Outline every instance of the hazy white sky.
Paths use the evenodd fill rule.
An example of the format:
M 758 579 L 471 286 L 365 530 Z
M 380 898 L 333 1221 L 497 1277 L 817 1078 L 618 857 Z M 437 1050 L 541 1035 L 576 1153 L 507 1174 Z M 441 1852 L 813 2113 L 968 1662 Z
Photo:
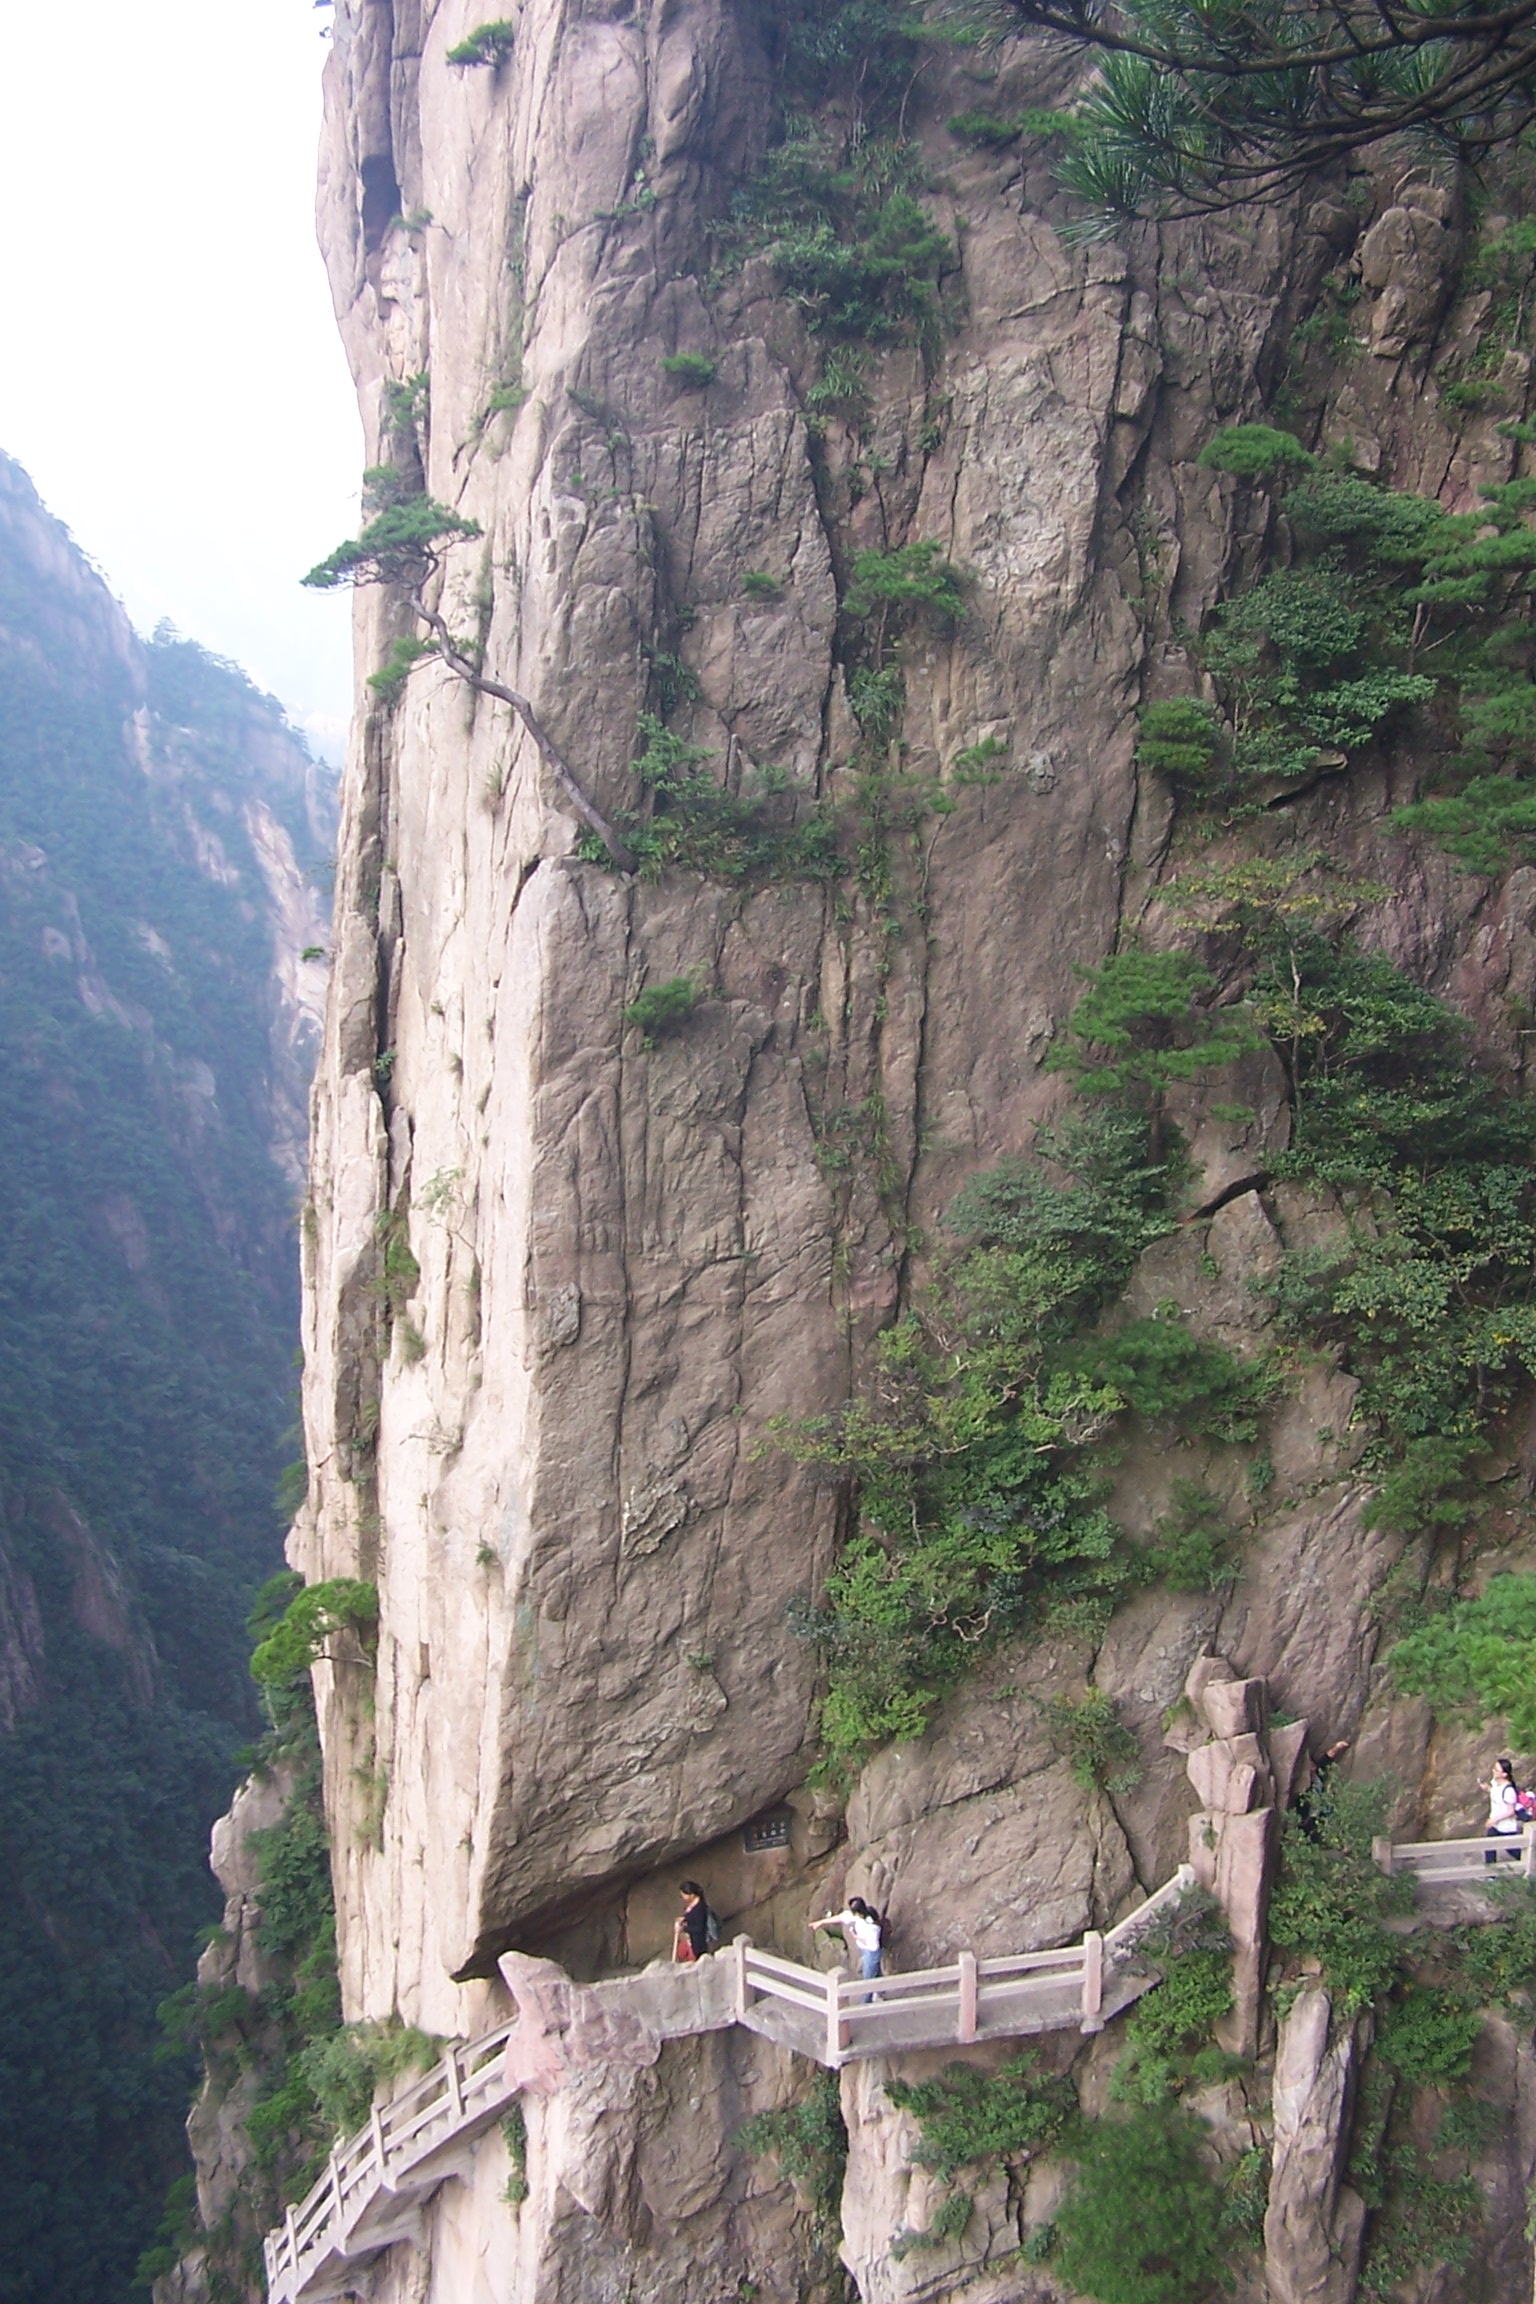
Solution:
M 297 578 L 354 526 L 362 440 L 312 225 L 325 10 L 306 0 L 71 0 L 69 7 L 0 5 L 0 211 L 9 217 L 0 380 L 0 446 L 17 459 L 146 632 L 167 615 L 190 637 L 236 660 L 334 753 L 350 700 L 348 600 L 301 591 Z

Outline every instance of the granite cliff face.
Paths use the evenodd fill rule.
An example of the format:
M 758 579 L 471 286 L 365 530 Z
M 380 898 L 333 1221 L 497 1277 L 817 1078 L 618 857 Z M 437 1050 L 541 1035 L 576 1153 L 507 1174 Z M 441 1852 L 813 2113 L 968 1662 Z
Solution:
M 797 799 L 847 796 L 855 744 L 838 616 L 856 554 L 931 539 L 968 577 L 963 619 L 906 633 L 902 764 L 948 800 L 894 848 L 889 889 L 795 878 L 744 889 L 681 870 L 628 878 L 578 855 L 578 826 L 519 719 L 438 664 L 421 666 L 393 708 L 363 689 L 347 784 L 305 1251 L 309 1502 L 290 1547 L 305 1576 L 376 1579 L 382 1624 L 371 1700 L 353 1667 L 319 1673 L 346 2013 L 472 2036 L 503 2008 L 495 1956 L 515 1946 L 590 1975 L 664 1951 L 677 1874 L 696 1870 L 731 1923 L 806 1957 L 808 1913 L 852 1888 L 889 1909 L 901 1964 L 1053 1945 L 1115 1918 L 1182 1861 L 1198 1797 L 1170 1721 L 1206 1654 L 1401 1786 L 1398 1825 L 1429 1834 L 1473 1823 L 1479 1746 L 1378 1687 L 1379 1592 L 1405 1542 L 1367 1523 L 1349 1376 L 1319 1360 L 1271 1411 L 1252 1539 L 1229 1592 L 1142 1592 L 1092 1641 L 1063 1637 L 987 1657 L 924 1736 L 873 1759 L 844 1801 L 810 1789 L 815 1658 L 787 1617 L 814 1599 L 842 1533 L 839 1491 L 766 1445 L 775 1416 L 826 1413 L 847 1397 L 961 1181 L 1028 1143 L 1063 1095 L 1044 1065 L 1088 966 L 1149 925 L 1177 828 L 1170 789 L 1135 765 L 1136 707 L 1191 683 L 1182 638 L 1260 547 L 1263 504 L 1196 460 L 1214 428 L 1257 412 L 1330 273 L 1358 283 L 1357 356 L 1307 370 L 1308 423 L 1366 468 L 1464 510 L 1519 451 L 1436 379 L 1487 314 L 1458 278 L 1457 198 L 1415 172 L 1349 179 L 1297 209 L 1073 244 L 1044 159 L 959 144 L 945 120 L 1050 101 L 1061 69 L 1037 50 L 936 51 L 911 80 L 901 121 L 924 155 L 927 211 L 952 244 L 942 344 L 870 352 L 860 424 L 821 392 L 818 346 L 763 257 L 721 265 L 716 227 L 775 135 L 780 13 L 733 0 L 526 0 L 499 63 L 448 63 L 479 20 L 461 1 L 337 0 L 322 163 L 321 234 L 375 464 L 403 465 L 481 533 L 453 549 L 436 606 L 496 680 L 525 694 L 586 794 L 610 817 L 636 806 L 637 723 L 660 708 L 735 790 L 771 769 Z M 834 2279 L 809 2210 L 730 2143 L 742 2116 L 805 2089 L 786 2058 L 738 2037 L 669 2046 L 654 2069 L 594 2078 L 529 2110 L 529 2197 L 509 2207 L 495 2138 L 376 2275 L 382 2299 L 803 2294 Z M 1517 1079 L 1536 974 L 1530 873 L 1477 882 L 1384 828 L 1416 777 L 1409 747 L 1278 793 L 1297 831 L 1377 886 L 1364 936 L 1472 1016 L 1484 1061 Z M 1268 2280 L 1275 2297 L 1350 2296 L 1363 2209 L 1342 2177 L 1361 2034 L 1313 1988 L 1285 2016 L 1269 2105 L 1274 2016 L 1253 2017 L 1261 2078 L 1214 2085 L 1200 2102 L 1225 2163 L 1274 2140 Z M 1183 1223 L 1133 1276 L 1131 1310 L 1177 1301 L 1200 1336 L 1251 1348 L 1274 1315 L 1251 1285 L 1338 1215 L 1266 1173 L 1290 1122 L 1278 1064 L 1174 1100 L 1196 1168 Z M 1050 2171 L 991 2178 L 963 2232 L 893 2256 L 891 2238 L 932 2213 L 910 2126 L 871 2067 L 846 2076 L 842 2256 L 865 2298 L 1053 2295 L 1049 2264 L 1018 2250 L 1052 2215 Z M 1047 1730 L 1047 1705 L 1094 1680 L 1137 1737 L 1136 1787 L 1086 1793 Z M 1525 2112 L 1477 2164 L 1491 2219 L 1483 2295 L 1524 2296 Z M 1200 1448 L 1143 1436 L 1122 1459 L 1113 1506 L 1132 1535 L 1148 1533 Z M 1530 2095 L 1529 2046 L 1489 2019 L 1477 2086 L 1510 2113 Z M 682 1029 L 650 1044 L 625 1007 L 682 975 L 702 993 Z M 398 599 L 358 592 L 358 666 L 372 673 L 404 627 Z M 739 1828 L 787 1802 L 789 1847 L 747 1855 Z M 1083 2102 L 1103 2103 L 1113 2041 L 1078 2067 Z M 955 774 L 990 739 L 995 776 Z

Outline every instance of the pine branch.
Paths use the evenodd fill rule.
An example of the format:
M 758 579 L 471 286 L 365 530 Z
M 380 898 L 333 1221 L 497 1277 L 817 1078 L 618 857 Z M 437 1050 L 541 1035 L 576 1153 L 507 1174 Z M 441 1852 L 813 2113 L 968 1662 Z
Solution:
M 410 604 L 434 636 L 439 660 L 475 691 L 505 703 L 512 709 L 531 738 L 544 765 L 580 820 L 597 836 L 618 870 L 633 873 L 636 861 L 606 817 L 586 795 L 562 757 L 527 698 L 509 686 L 484 674 L 465 656 L 441 616 L 416 597 Z

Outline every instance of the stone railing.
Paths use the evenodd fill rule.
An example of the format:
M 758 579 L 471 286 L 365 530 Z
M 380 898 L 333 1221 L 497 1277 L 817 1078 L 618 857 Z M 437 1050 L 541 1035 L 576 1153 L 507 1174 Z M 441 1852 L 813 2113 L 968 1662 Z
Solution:
M 332 2150 L 324 2175 L 264 2243 L 267 2289 L 273 2304 L 346 2295 L 356 2284 L 355 2261 L 412 2234 L 421 2202 L 455 2171 L 473 2142 L 507 2110 L 519 2089 L 508 2081 L 506 2048 L 514 2026 L 507 2023 L 469 2046 L 450 2047 L 435 2067 L 386 2106 L 374 2108 L 368 2124 Z
M 1164 1887 L 1107 1935 L 1090 1930 L 1079 1943 L 1052 1950 L 983 1960 L 966 1951 L 951 1965 L 868 1980 L 813 1970 L 750 1946 L 743 1937 L 731 1950 L 737 1966 L 736 2020 L 836 2070 L 850 2060 L 915 2049 L 1015 2037 L 1072 2027 L 1092 2034 L 1158 1980 L 1154 1971 L 1131 1965 L 1140 1937 L 1195 1886 L 1195 1869 L 1186 1864 Z
M 579 1986 L 551 1962 L 509 1953 L 500 1966 L 519 2008 L 516 2019 L 468 2046 L 449 2048 L 441 2062 L 333 2150 L 322 2178 L 264 2243 L 270 2304 L 312 2304 L 353 2292 L 360 2260 L 418 2232 L 421 2204 L 464 2165 L 471 2145 L 524 2093 L 550 2094 L 584 2068 L 654 2065 L 664 2040 L 743 2025 L 834 2070 L 853 2059 L 1072 2028 L 1092 2033 L 1158 1982 L 1156 1967 L 1137 1957 L 1141 1939 L 1195 1884 L 1189 1864 L 1115 1928 L 1055 1950 L 982 1960 L 967 1952 L 946 1967 L 867 1981 L 812 1969 L 753 1947 L 746 1938 L 693 1965 L 659 1964 L 639 1975 Z
M 1536 1824 L 1527 1823 L 1518 1835 L 1491 1835 L 1418 1843 L 1396 1843 L 1381 1837 L 1372 1842 L 1372 1856 L 1378 1868 L 1389 1875 L 1411 1874 L 1426 1886 L 1463 1885 L 1489 1886 L 1512 1875 L 1512 1868 L 1518 1866 L 1518 1876 L 1536 1880 Z

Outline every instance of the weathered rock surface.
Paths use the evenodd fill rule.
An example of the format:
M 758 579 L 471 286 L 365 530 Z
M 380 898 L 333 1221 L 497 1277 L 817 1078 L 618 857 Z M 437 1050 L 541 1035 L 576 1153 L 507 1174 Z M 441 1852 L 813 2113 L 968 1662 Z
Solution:
M 1346 2020 L 1335 2026 L 1329 1994 L 1317 1988 L 1300 1992 L 1280 2028 L 1274 2079 L 1274 2164 L 1265 2223 L 1266 2274 L 1275 2304 L 1345 2304 L 1353 2296 L 1365 2219 L 1364 2203 L 1343 2181 L 1352 2093 L 1362 2046 L 1361 2027 Z
M 1181 1477 L 1203 1478 L 1246 1530 L 1241 1573 L 1221 1593 L 1144 1592 L 1099 1636 L 997 1655 L 946 1703 L 926 1737 L 878 1756 L 837 1813 L 800 1808 L 788 1859 L 755 1874 L 733 1836 L 803 1782 L 814 1676 L 785 1611 L 814 1597 L 840 1531 L 836 1492 L 766 1448 L 773 1418 L 835 1407 L 907 1276 L 907 1224 L 931 1233 L 963 1177 L 1026 1144 L 1062 1093 L 1043 1065 L 1077 982 L 1153 904 L 1171 814 L 1133 762 L 1137 702 L 1189 686 L 1175 624 L 1200 622 L 1252 515 L 1196 457 L 1217 421 L 1253 412 L 1292 294 L 1357 240 L 1375 354 L 1326 414 L 1392 477 L 1464 497 L 1476 476 L 1407 387 L 1446 299 L 1451 221 L 1418 180 L 1383 190 L 1376 215 L 1265 216 L 1073 248 L 1041 170 L 958 153 L 941 122 L 967 104 L 1039 101 L 1053 67 L 1022 46 L 984 83 L 961 55 L 932 65 L 908 108 L 960 251 L 959 318 L 928 388 L 910 351 L 870 362 L 881 483 L 832 517 L 853 453 L 837 422 L 807 428 L 808 339 L 761 261 L 711 284 L 709 225 L 768 137 L 771 75 L 757 10 L 721 0 L 646 9 L 526 0 L 506 65 L 455 73 L 445 51 L 479 20 L 462 0 L 337 0 L 322 169 L 321 230 L 374 460 L 391 446 L 384 386 L 430 377 L 425 483 L 484 531 L 455 557 L 443 611 L 531 701 L 600 807 L 631 805 L 636 722 L 663 654 L 687 666 L 685 729 L 733 782 L 767 766 L 804 794 L 832 791 L 852 733 L 836 652 L 835 568 L 860 545 L 932 537 L 971 575 L 964 623 L 909 644 L 907 764 L 930 777 L 989 734 L 1008 747 L 999 781 L 961 787 L 923 840 L 923 934 L 888 940 L 862 898 L 795 882 L 748 895 L 680 874 L 628 881 L 577 858 L 576 825 L 517 720 L 435 668 L 416 673 L 399 712 L 361 711 L 348 776 L 306 1260 L 305 1412 L 314 1482 L 293 1555 L 307 1573 L 376 1576 L 382 1627 L 374 1715 L 329 1687 L 324 1721 L 347 2010 L 469 2035 L 492 2017 L 501 1952 L 532 1995 L 540 1948 L 584 1973 L 653 1954 L 682 1871 L 803 1958 L 808 1913 L 859 1890 L 886 1909 L 900 1966 L 1049 1945 L 1110 1922 L 1172 1871 L 1191 1845 L 1242 1925 L 1239 2046 L 1257 2046 L 1264 1893 L 1301 1735 L 1270 1728 L 1264 1693 L 1326 1741 L 1367 1731 L 1421 1762 L 1425 1829 L 1461 1795 L 1434 1779 L 1423 1722 L 1379 1726 L 1377 1595 L 1402 1543 L 1366 1526 L 1352 1379 L 1313 1366 L 1272 1413 L 1266 1487 L 1242 1453 L 1133 1432 L 1112 1501 L 1133 1538 L 1149 1536 Z M 496 2139 L 378 2273 L 380 2303 L 811 2293 L 830 2274 L 806 2207 L 730 2144 L 743 2113 L 805 2087 L 764 2045 L 730 2035 L 559 2063 L 563 2085 L 530 2097 L 529 2198 L 509 2208 Z M 1271 1060 L 1176 1108 L 1197 1164 L 1188 1220 L 1133 1276 L 1132 1314 L 1174 1298 L 1199 1334 L 1246 1352 L 1262 1341 L 1281 1253 L 1341 1228 L 1341 1211 L 1268 1179 L 1288 1118 Z M 876 2072 L 846 2074 L 842 2250 L 865 2298 L 1054 2296 L 1048 2266 L 1004 2261 L 1051 2212 L 1051 2174 L 987 2175 L 954 2243 L 891 2258 L 895 2229 L 925 2230 L 938 2197 Z M 1487 912 L 1440 863 L 1409 869 L 1376 829 L 1395 796 L 1389 773 L 1288 798 L 1298 824 L 1384 882 L 1381 941 L 1464 1002 L 1500 1061 L 1508 987 L 1533 984 L 1529 892 Z M 1271 2295 L 1347 2304 L 1361 2211 L 1341 2181 L 1354 2035 L 1329 2045 L 1327 1996 L 1305 1992 L 1286 2024 L 1276 2083 Z M 1093 1680 L 1136 1734 L 1141 1782 L 1087 1791 L 1047 1732 L 1045 1705 Z M 647 1050 L 622 1013 L 640 989 L 685 973 L 704 991 L 684 1029 Z M 888 1188 L 838 1181 L 834 1122 L 879 1109 Z M 1211 2115 L 1228 2156 L 1262 2139 L 1264 2114 L 1216 2091 Z M 359 670 L 376 668 L 396 628 L 387 600 L 359 595 Z M 385 1318 L 380 1240 L 404 1234 L 418 1274 Z M 683 389 L 661 367 L 678 350 L 716 362 L 709 390 Z M 1113 2052 L 1100 2044 L 1082 2086 L 1100 2104 Z M 357 1779 L 383 1788 L 382 1821 L 364 1828 Z M 776 602 L 742 600 L 747 569 L 775 577 Z

